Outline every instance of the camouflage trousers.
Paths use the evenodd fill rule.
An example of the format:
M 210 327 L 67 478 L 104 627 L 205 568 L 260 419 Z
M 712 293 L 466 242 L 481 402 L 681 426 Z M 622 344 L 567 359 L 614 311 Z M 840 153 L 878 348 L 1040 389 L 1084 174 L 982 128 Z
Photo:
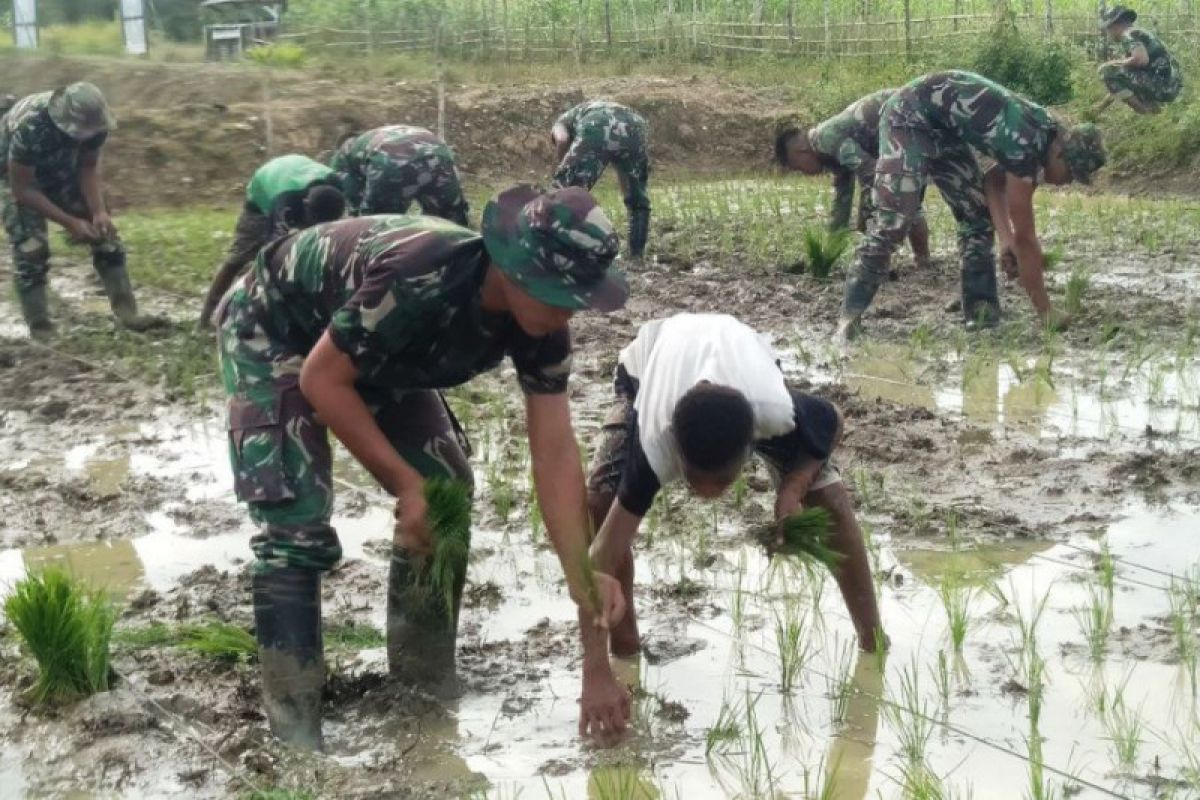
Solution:
M 889 125 L 881 123 L 880 157 L 877 162 L 872 201 L 875 208 L 848 275 L 843 304 L 843 315 L 857 317 L 869 306 L 878 289 L 887 278 L 890 256 L 907 235 L 920 210 L 925 187 L 932 181 L 950 207 L 957 223 L 958 240 L 961 257 L 962 308 L 965 320 L 973 321 L 982 316 L 992 321 L 998 314 L 999 306 L 995 268 L 994 231 L 984 196 L 982 175 L 970 148 L 961 142 L 948 142 L 924 129 Z
M 468 224 L 468 205 L 462 190 L 452 154 L 445 145 L 423 148 L 415 155 L 410 155 L 403 160 L 395 160 L 382 151 L 372 155 L 366 164 L 360 183 L 350 182 L 347 199 L 353 214 L 361 216 L 381 214 L 405 214 L 415 201 L 424 214 L 439 217 L 463 226 Z
M 330 525 L 333 506 L 332 456 L 328 431 L 299 389 L 299 375 L 305 356 L 270 341 L 246 311 L 244 289 L 236 287 L 221 310 L 218 350 L 222 379 L 228 398 L 228 442 L 236 496 L 249 505 L 250 517 L 264 528 L 250 540 L 259 571 L 287 567 L 324 571 L 333 567 L 341 558 L 341 546 L 335 529 Z M 472 476 L 468 461 L 469 445 L 439 392 L 431 390 L 405 391 L 361 387 L 361 393 L 377 424 L 401 456 L 422 475 L 451 477 L 471 484 Z
M 7 181 L 0 181 L 0 212 L 12 251 L 14 278 L 18 293 L 46 284 L 51 253 L 49 245 L 47 219 L 38 212 L 15 201 Z M 126 254 L 120 238 L 115 237 L 90 246 L 94 268 L 99 272 L 124 266 Z M 68 213 L 89 220 L 90 214 L 78 192 L 68 191 L 46 192 L 50 200 Z
M 650 209 L 650 198 L 648 193 L 649 163 L 645 122 L 639 116 L 624 121 L 620 134 L 616 135 L 611 124 L 582 125 L 553 177 L 555 187 L 579 186 L 590 191 L 598 181 L 606 167 L 610 164 L 617 170 L 625 205 L 630 212 Z
M 1131 96 L 1144 103 L 1167 103 L 1176 99 L 1182 88 L 1182 81 L 1177 80 L 1173 74 L 1165 74 L 1146 69 L 1141 69 L 1105 64 L 1100 67 L 1099 74 L 1108 91 L 1119 99 Z

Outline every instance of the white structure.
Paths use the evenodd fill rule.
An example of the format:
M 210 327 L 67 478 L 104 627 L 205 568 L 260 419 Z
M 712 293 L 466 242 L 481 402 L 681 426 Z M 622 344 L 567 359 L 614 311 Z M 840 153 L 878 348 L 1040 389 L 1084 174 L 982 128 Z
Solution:
M 126 54 L 143 55 L 147 53 L 148 46 L 145 22 L 144 0 L 120 0 L 121 24 Z M 37 0 L 12 0 L 14 45 L 19 49 L 37 49 L 38 42 Z
M 38 45 L 38 33 L 36 0 L 13 0 L 13 33 L 15 46 L 20 49 L 36 49 Z

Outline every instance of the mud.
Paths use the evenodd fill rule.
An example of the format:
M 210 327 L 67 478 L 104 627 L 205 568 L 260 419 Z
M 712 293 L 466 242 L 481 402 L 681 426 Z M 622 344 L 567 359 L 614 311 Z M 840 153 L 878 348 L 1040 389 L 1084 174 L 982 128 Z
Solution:
M 581 440 L 590 447 L 609 403 L 615 355 L 643 320 L 681 310 L 726 310 L 773 336 L 791 380 L 840 404 L 849 423 L 838 463 L 872 541 L 872 559 L 893 648 L 885 665 L 856 654 L 835 583 L 769 563 L 744 532 L 767 518 L 768 477 L 754 466 L 745 503 L 700 504 L 675 491 L 650 517 L 638 546 L 638 605 L 644 640 L 642 657 L 616 666 L 637 691 L 635 731 L 615 750 L 592 749 L 575 738 L 580 656 L 573 612 L 543 530 L 530 535 L 528 451 L 510 368 L 451 394 L 477 447 L 477 529 L 458 649 L 463 695 L 450 703 L 389 679 L 379 642 L 327 648 L 326 755 L 302 758 L 271 741 L 261 712 L 255 662 L 215 662 L 178 647 L 116 644 L 114 691 L 62 710 L 28 710 L 19 703 L 30 673 L 9 629 L 0 631 L 0 784 L 20 795 L 63 795 L 82 790 L 129 796 L 223 796 L 274 786 L 309 789 L 323 796 L 447 797 L 489 787 L 492 795 L 615 796 L 658 791 L 700 797 L 752 796 L 744 751 L 706 756 L 705 737 L 725 702 L 753 703 L 779 791 L 801 793 L 838 763 L 838 797 L 899 796 L 898 734 L 880 697 L 898 702 L 904 669 L 919 673 L 922 698 L 943 722 L 928 749 L 931 768 L 957 789 L 973 783 L 977 796 L 1014 797 L 1026 790 L 1029 682 L 1018 668 L 1017 612 L 1048 596 L 1039 642 L 1051 674 L 1042 726 L 1046 763 L 1091 783 L 1142 798 L 1184 773 L 1196 695 L 1180 652 L 1165 589 L 1199 562 L 1195 456 L 1199 440 L 1194 361 L 1179 357 L 1180 313 L 1167 302 L 1181 284 L 1123 274 L 1120 282 L 1097 281 L 1094 294 L 1166 344 L 1127 371 L 1137 342 L 1118 339 L 1101 377 L 1091 317 L 1063 337 L 1048 379 L 1037 374 L 1037 336 L 1000 331 L 965 340 L 945 302 L 957 292 L 955 271 L 944 246 L 940 266 L 918 276 L 903 262 L 868 320 L 868 335 L 845 360 L 825 344 L 840 300 L 840 284 L 740 268 L 738 255 L 714 252 L 708 262 L 653 261 L 631 271 L 633 302 L 610 318 L 579 317 L 572 403 Z M 0 352 L 0 588 L 45 563 L 59 562 L 109 588 L 122 602 L 121 632 L 156 624 L 215 619 L 250 628 L 248 523 L 232 497 L 219 406 L 176 402 L 108 362 L 86 363 L 4 331 Z M 336 520 L 347 558 L 322 584 L 326 626 L 382 631 L 391 502 L 342 455 Z M 1097 571 L 1101 540 L 1117 558 L 1113 630 L 1101 663 L 1092 664 L 1076 618 Z M 1116 767 L 1093 697 L 1123 682 L 1148 730 L 1134 767 Z M 950 576 L 975 590 L 966 647 L 944 702 L 935 687 L 934 663 L 949 646 L 937 588 Z M 779 687 L 775 623 L 792 606 L 804 611 L 812 649 L 803 680 L 789 695 Z M 81 319 L 101 316 L 84 270 L 64 269 L 54 284 Z M 843 670 L 852 688 L 849 708 L 835 714 L 829 696 Z M 147 303 L 190 320 L 178 300 L 146 291 Z M 1024 302 L 1009 285 L 1004 299 L 1019 326 Z M 1146 376 L 1167 365 L 1173 371 L 1156 396 Z M 1088 784 L 1060 781 L 1088 798 L 1106 796 Z M 1177 273 L 1195 273 L 1193 254 L 1183 255 Z M 513 498 L 503 516 L 496 495 Z

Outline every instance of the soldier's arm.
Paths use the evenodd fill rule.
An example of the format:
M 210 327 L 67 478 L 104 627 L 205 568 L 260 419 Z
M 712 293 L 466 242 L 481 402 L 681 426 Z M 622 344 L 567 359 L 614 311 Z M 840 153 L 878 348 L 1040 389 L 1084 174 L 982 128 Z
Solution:
M 1126 66 L 1137 68 L 1143 68 L 1149 65 L 1149 58 L 1147 50 L 1141 42 L 1136 41 L 1132 44 L 1129 56 L 1123 61 Z
M 91 147 L 85 145 L 80 152 L 79 163 L 81 193 L 90 214 L 92 225 L 100 237 L 107 239 L 116 236 L 116 230 L 104 200 L 100 164 L 101 159 L 99 146 Z
M 93 238 L 94 234 L 88 221 L 80 219 L 69 214 L 48 198 L 38 187 L 33 166 L 9 160 L 7 164 L 10 185 L 15 202 L 27 207 L 60 225 L 78 237 L 85 239 Z
M 1037 313 L 1044 319 L 1052 315 L 1052 307 L 1045 288 L 1044 277 L 1045 260 L 1036 229 L 1035 214 L 1033 204 L 1034 184 L 1009 173 L 1006 177 L 1005 190 L 1008 214 L 1012 227 L 1012 248 L 1018 262 L 1019 282 L 1027 293 Z
M 834 173 L 833 185 L 834 195 L 830 211 L 829 228 L 835 230 L 848 228 L 853 201 L 855 178 L 854 174 L 848 170 L 838 169 Z

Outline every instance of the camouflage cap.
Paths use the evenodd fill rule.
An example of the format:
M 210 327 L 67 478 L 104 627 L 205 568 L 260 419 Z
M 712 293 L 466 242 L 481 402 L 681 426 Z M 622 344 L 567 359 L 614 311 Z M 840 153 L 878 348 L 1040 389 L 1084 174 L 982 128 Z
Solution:
M 1106 163 L 1106 153 L 1099 128 L 1091 123 L 1084 123 L 1064 130 L 1063 157 L 1070 171 L 1072 180 L 1081 183 L 1090 184 L 1094 173 Z
M 587 191 L 578 187 L 569 187 L 544 193 L 531 185 L 518 185 L 500 193 L 487 204 L 483 212 L 482 233 L 489 256 L 501 271 L 533 298 L 548 305 L 571 309 L 588 308 L 606 312 L 622 308 L 628 297 L 628 284 L 623 274 L 611 265 L 619 250 L 618 238 L 609 219 Z
M 116 124 L 105 99 L 98 87 L 88 82 L 77 82 L 55 90 L 50 99 L 48 106 L 49 115 L 56 126 L 70 137 L 77 139 L 86 139 L 99 133 L 114 129 Z
M 1132 9 L 1122 5 L 1115 5 L 1101 15 L 1101 28 L 1103 29 L 1117 23 L 1125 23 L 1132 24 L 1137 18 L 1137 12 Z

